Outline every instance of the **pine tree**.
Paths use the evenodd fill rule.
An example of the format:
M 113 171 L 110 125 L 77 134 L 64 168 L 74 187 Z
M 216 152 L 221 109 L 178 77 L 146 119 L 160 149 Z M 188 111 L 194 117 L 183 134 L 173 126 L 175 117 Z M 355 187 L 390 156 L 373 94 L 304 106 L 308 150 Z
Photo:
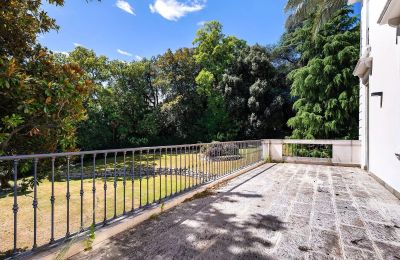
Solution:
M 288 79 L 292 81 L 291 94 L 297 99 L 293 106 L 297 114 L 288 121 L 288 125 L 293 129 L 292 138 L 321 139 L 358 139 L 358 102 L 359 98 L 358 87 L 358 79 L 351 74 L 359 57 L 359 26 L 357 17 L 352 16 L 352 11 L 347 7 L 342 7 L 322 28 L 317 34 L 313 37 L 313 16 L 307 22 L 293 33 L 292 44 L 296 45 L 296 50 L 301 54 L 300 63 L 306 65 L 291 72 Z

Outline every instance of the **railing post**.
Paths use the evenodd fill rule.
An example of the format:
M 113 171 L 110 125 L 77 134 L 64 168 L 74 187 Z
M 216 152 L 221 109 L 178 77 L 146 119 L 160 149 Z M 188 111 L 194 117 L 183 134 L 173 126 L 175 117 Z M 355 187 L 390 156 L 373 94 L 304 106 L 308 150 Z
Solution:
M 105 226 L 107 221 L 107 153 L 104 153 L 104 168 L 105 166 L 104 173 L 104 187 L 103 185 L 104 193 L 104 211 L 103 226 Z
M 114 189 L 114 214 L 113 218 L 115 219 L 117 216 L 117 152 L 115 152 L 114 155 L 114 185 L 113 183 Z
M 37 246 L 37 209 L 38 205 L 37 196 L 37 170 L 38 158 L 34 158 L 33 160 L 34 166 L 34 196 L 32 206 L 33 206 L 34 214 L 34 220 L 33 218 L 34 223 L 33 232 L 34 230 L 33 239 L 33 244 L 32 248 L 35 249 Z
M 84 191 L 83 187 L 84 173 L 84 169 L 83 165 L 84 155 L 81 155 L 80 159 L 81 167 L 81 172 L 80 189 L 80 226 L 80 231 L 81 233 L 84 229 L 83 216 L 83 201 Z M 54 174 L 52 174 L 52 186 L 54 183 Z M 52 168 L 54 168 L 54 162 L 52 162 Z
M 18 197 L 17 189 L 18 187 L 17 186 L 18 164 L 18 160 L 14 160 L 14 168 L 13 173 L 14 181 L 13 194 L 14 198 L 13 207 L 12 206 L 14 220 L 13 223 L 14 232 L 13 249 L 13 250 L 14 255 L 17 251 L 17 220 L 18 206 L 17 195 Z
M 146 206 L 149 205 L 149 163 L 148 159 L 149 155 L 149 149 L 147 150 L 146 159 L 146 176 L 147 182 L 146 180 L 147 184 L 145 185 L 147 185 L 146 194 Z
M 124 166 L 123 171 L 123 215 L 127 214 L 126 213 L 126 151 L 124 151 L 123 154 L 123 162 Z
M 155 149 L 153 149 L 153 159 L 152 163 L 153 165 L 152 169 L 153 175 L 153 202 L 151 203 L 155 203 L 156 201 L 156 182 L 155 184 L 156 178 L 156 162 L 155 153 Z
M 173 165 L 172 163 L 173 159 L 172 161 L 173 148 L 171 148 L 170 151 L 170 165 L 169 169 L 170 177 L 170 197 L 172 197 L 173 193 Z
M 134 194 L 135 195 L 134 191 L 135 191 L 134 187 L 135 177 L 135 150 L 132 150 L 132 161 L 131 165 L 132 169 L 131 180 L 131 211 L 134 212 L 134 208 L 135 204 L 134 202 L 135 198 Z M 141 172 L 141 153 L 140 151 L 139 158 L 139 165 L 140 183 L 140 194 L 139 198 L 140 202 L 139 203 L 141 208 L 141 194 L 142 196 L 141 189 L 141 183 L 142 179 Z
M 51 195 L 50 199 L 51 205 L 51 235 L 49 243 L 51 244 L 55 241 L 54 236 L 54 205 L 55 207 L 54 184 L 55 166 L 55 157 L 52 157 L 51 160 Z
M 70 175 L 69 177 L 70 172 L 68 171 L 70 171 L 69 166 L 70 168 L 70 161 L 71 159 L 68 155 L 67 157 L 67 194 L 65 194 L 65 198 L 67 199 L 67 231 L 65 235 L 65 237 L 69 237 L 71 233 L 69 231 L 69 203 L 71 199 L 71 194 L 69 190 L 69 183 Z
M 96 203 L 96 187 L 95 183 L 96 177 L 96 154 L 93 154 L 93 172 L 92 195 L 92 208 L 93 212 L 92 219 L 93 217 L 92 224 L 93 225 L 95 225 L 96 221 L 95 219 L 96 217 L 96 207 L 95 209 Z

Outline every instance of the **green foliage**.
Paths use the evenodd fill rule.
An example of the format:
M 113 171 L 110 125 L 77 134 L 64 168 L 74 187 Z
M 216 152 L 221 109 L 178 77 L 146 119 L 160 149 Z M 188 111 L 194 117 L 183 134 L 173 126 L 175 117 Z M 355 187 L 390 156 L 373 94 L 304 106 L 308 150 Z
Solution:
M 359 55 L 359 29 L 356 18 L 351 16 L 350 8 L 344 7 L 330 20 L 325 24 L 314 38 L 312 34 L 313 25 L 312 18 L 301 28 L 297 29 L 292 35 L 291 43 L 296 45 L 296 50 L 301 54 L 300 61 L 306 65 L 290 72 L 289 77 L 292 83 L 291 93 L 297 100 L 293 105 L 297 115 L 288 121 L 288 125 L 294 129 L 291 137 L 311 139 L 317 138 L 324 139 L 336 138 L 357 139 L 358 133 L 358 79 L 352 75 L 352 69 L 357 62 Z
M 80 67 L 75 64 L 61 62 L 51 53 L 36 42 L 36 35 L 57 28 L 54 20 L 41 10 L 41 1 L 18 1 L 10 0 L 1 2 L 0 15 L 0 120 L 0 154 L 18 154 L 54 152 L 59 150 L 64 151 L 71 151 L 76 149 L 75 143 L 76 139 L 75 133 L 77 124 L 86 118 L 86 113 L 83 104 L 92 88 L 92 84 Z M 0 179 L 2 187 L 9 187 L 8 180 L 10 176 L 10 169 L 1 164 Z M 63 5 L 62 0 L 48 2 Z
M 93 245 L 93 243 L 95 239 L 95 226 L 93 223 L 90 227 L 90 229 L 87 237 L 84 242 L 85 244 L 85 249 L 83 250 L 87 251 L 91 250 Z
M 314 36 L 319 31 L 326 22 L 334 16 L 336 11 L 340 10 L 340 9 L 349 2 L 346 0 L 288 0 L 286 5 L 285 10 L 289 15 L 286 21 L 286 27 L 291 28 L 296 27 L 306 20 L 310 20 L 311 16 L 313 28 L 311 32 Z
M 207 139 L 216 140 L 220 141 L 230 139 L 236 135 L 237 130 L 233 127 L 234 123 L 231 119 L 226 109 L 226 102 L 223 89 L 218 87 L 222 79 L 222 76 L 226 69 L 233 65 L 234 61 L 246 44 L 243 40 L 240 40 L 233 36 L 225 36 L 222 32 L 222 25 L 216 21 L 212 21 L 207 23 L 197 31 L 196 36 L 193 42 L 195 46 L 195 52 L 194 57 L 196 61 L 202 68 L 196 78 L 196 82 L 198 85 L 198 93 L 207 97 L 207 108 L 201 119 L 200 124 L 206 128 L 207 132 Z
M 242 134 L 241 138 L 265 138 L 266 132 L 271 137 L 284 137 L 286 130 L 286 122 L 290 115 L 290 111 L 291 101 L 289 97 L 289 87 L 284 79 L 286 75 L 279 72 L 272 62 L 272 54 L 267 48 L 257 45 L 253 46 L 247 47 L 242 50 L 231 67 L 227 69 L 220 83 L 219 87 L 223 90 L 230 118 L 236 123 L 235 128 Z

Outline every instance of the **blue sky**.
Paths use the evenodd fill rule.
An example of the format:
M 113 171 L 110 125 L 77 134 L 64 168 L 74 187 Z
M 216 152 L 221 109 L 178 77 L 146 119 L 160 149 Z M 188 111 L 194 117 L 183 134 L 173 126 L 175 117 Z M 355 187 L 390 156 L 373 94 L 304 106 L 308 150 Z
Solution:
M 196 30 L 203 21 L 218 20 L 223 24 L 225 34 L 233 35 L 245 40 L 250 44 L 259 43 L 263 45 L 277 42 L 284 29 L 285 15 L 283 11 L 286 0 L 103 0 L 99 3 L 95 0 L 87 2 L 83 0 L 67 0 L 63 7 L 57 7 L 45 3 L 44 8 L 50 16 L 56 19 L 60 28 L 59 32 L 53 31 L 40 37 L 40 42 L 53 51 L 64 52 L 71 51 L 77 44 L 95 50 L 97 54 L 105 55 L 113 59 L 132 60 L 164 53 L 169 48 L 174 50 L 180 47 L 191 47 Z

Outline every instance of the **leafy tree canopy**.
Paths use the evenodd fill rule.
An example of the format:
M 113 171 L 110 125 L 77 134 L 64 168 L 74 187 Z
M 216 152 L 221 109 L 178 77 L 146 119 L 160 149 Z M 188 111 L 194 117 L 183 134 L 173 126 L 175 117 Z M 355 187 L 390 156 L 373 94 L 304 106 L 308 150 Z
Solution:
M 15 154 L 38 153 L 71 150 L 75 149 L 75 135 L 77 123 L 86 118 L 86 112 L 83 106 L 83 102 L 91 91 L 92 83 L 85 75 L 84 71 L 76 64 L 59 62 L 53 54 L 36 42 L 37 35 L 58 28 L 54 20 L 41 10 L 41 1 L 30 1 L 9 0 L 0 2 L 0 140 L 0 155 L 9 154 Z M 8 186 L 9 171 L 0 169 L 0 179 L 2 187 Z M 63 5 L 62 0 L 47 1 L 52 4 Z

